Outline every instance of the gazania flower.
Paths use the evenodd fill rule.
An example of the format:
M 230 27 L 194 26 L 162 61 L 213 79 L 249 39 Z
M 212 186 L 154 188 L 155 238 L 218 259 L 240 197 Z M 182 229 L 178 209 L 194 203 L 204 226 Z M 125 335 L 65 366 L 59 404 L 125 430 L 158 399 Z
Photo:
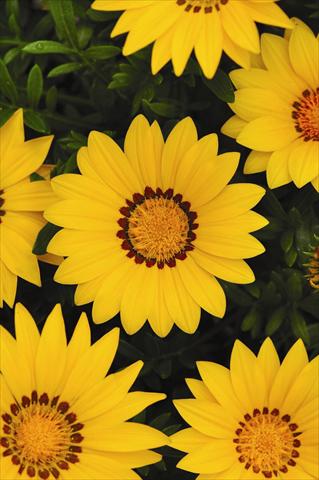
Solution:
M 22 305 L 17 304 L 15 314 L 15 324 L 16 340 L 1 326 L 1 341 L 0 408 L 1 412 L 0 423 L 1 432 L 0 443 L 0 468 L 2 480 L 52 480 L 57 479 L 80 480 L 133 480 L 141 477 L 131 469 L 157 462 L 162 456 L 147 449 L 163 446 L 166 442 L 166 436 L 152 427 L 126 421 L 153 403 L 164 398 L 163 394 L 136 392 L 128 393 L 142 366 L 141 360 L 117 373 L 106 376 L 118 347 L 119 329 L 112 329 L 91 347 L 89 326 L 85 313 L 81 317 L 67 346 L 61 307 L 56 306 L 48 318 L 40 335 L 33 319 Z
M 125 10 L 112 31 L 112 37 L 129 31 L 123 50 L 123 55 L 130 55 L 155 41 L 152 56 L 152 73 L 157 73 L 171 58 L 175 73 L 178 77 L 183 73 L 193 49 L 205 76 L 211 78 L 215 75 L 223 49 L 236 63 L 246 68 L 250 67 L 250 53 L 260 53 L 259 36 L 255 21 L 291 29 L 291 22 L 273 0 L 260 1 L 250 0 L 95 0 L 92 5 L 92 9 L 109 11 L 118 10 Z
M 75 303 L 80 305 L 93 301 L 93 318 L 96 323 L 104 322 L 120 312 L 124 328 L 130 335 L 139 330 L 147 318 L 156 334 L 166 336 L 175 322 L 184 332 L 192 333 L 197 329 L 201 307 L 220 318 L 224 315 L 226 306 L 225 295 L 215 276 L 236 283 L 251 283 L 255 277 L 243 259 L 263 253 L 265 247 L 248 233 L 263 227 L 268 221 L 250 210 L 264 194 L 264 188 L 249 184 L 227 185 L 237 169 L 239 153 L 229 153 L 217 156 L 218 142 L 216 133 L 198 140 L 195 125 L 190 118 L 183 119 L 171 132 L 165 144 L 158 124 L 154 122 L 151 127 L 143 116 L 138 116 L 131 124 L 125 140 L 124 153 L 110 137 L 98 132 L 90 132 L 87 146 L 79 150 L 77 161 L 82 175 L 68 174 L 55 177 L 51 185 L 61 201 L 46 209 L 45 216 L 50 222 L 63 227 L 49 243 L 48 252 L 69 256 L 56 271 L 55 280 L 65 284 L 78 284 L 75 295 Z
M 307 252 L 307 255 L 310 257 L 308 262 L 304 265 L 307 269 L 306 279 L 307 278 L 312 288 L 319 289 L 319 246 L 318 246 L 314 248 L 313 247 L 311 252 Z
M 261 44 L 261 54 L 265 67 L 248 70 L 236 70 L 231 73 L 232 80 L 238 89 L 234 103 L 229 105 L 236 114 L 222 127 L 222 132 L 234 138 L 241 144 L 253 150 L 246 161 L 244 173 L 253 173 L 266 171 L 268 184 L 272 189 L 293 181 L 299 189 L 310 181 L 319 192 L 319 68 L 318 63 L 319 53 L 318 40 L 306 24 L 298 23 L 292 32 L 289 39 L 269 34 L 263 34 Z
M 190 426 L 171 437 L 173 447 L 188 453 L 178 464 L 179 468 L 199 474 L 198 480 L 233 480 L 237 479 L 256 480 L 271 478 L 285 480 L 317 480 L 319 476 L 318 449 L 318 418 L 319 406 L 318 399 L 319 373 L 318 356 L 309 363 L 303 342 L 299 339 L 288 353 L 281 365 L 275 349 L 269 337 L 263 344 L 257 357 L 241 342 L 236 341 L 233 350 L 229 369 L 215 363 L 205 362 L 196 363 L 203 381 L 189 379 L 188 384 L 196 399 L 176 400 L 175 405 L 181 415 Z
M 46 136 L 27 141 L 24 140 L 23 110 L 19 109 L 12 116 L 0 129 L 0 157 L 1 161 L 0 184 L 0 235 L 1 239 L 0 258 L 0 306 L 2 307 L 4 301 L 12 308 L 15 299 L 18 276 L 36 285 L 41 285 L 40 274 L 36 255 L 32 254 L 32 249 L 39 230 L 44 226 L 45 222 L 42 215 L 43 210 L 55 200 L 49 181 L 30 181 L 30 175 L 38 170 L 44 161 L 54 136 Z

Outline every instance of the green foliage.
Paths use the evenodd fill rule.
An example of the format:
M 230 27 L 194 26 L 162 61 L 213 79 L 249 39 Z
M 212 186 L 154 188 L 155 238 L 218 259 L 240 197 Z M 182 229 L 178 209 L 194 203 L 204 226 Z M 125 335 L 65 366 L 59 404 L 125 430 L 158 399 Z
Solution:
M 90 0 L 7 0 L 2 2 L 0 26 L 0 125 L 4 124 L 17 108 L 23 107 L 27 139 L 52 132 L 55 138 L 46 163 L 54 164 L 52 176 L 68 172 L 77 172 L 76 153 L 87 141 L 90 130 L 104 131 L 122 145 L 128 126 L 135 115 L 142 113 L 151 121 L 157 120 L 166 136 L 177 121 L 188 115 L 192 116 L 201 136 L 215 131 L 219 134 L 220 152 L 241 150 L 242 161 L 233 182 L 253 182 L 266 186 L 265 175 L 243 176 L 241 165 L 249 152 L 219 133 L 220 126 L 232 115 L 227 103 L 234 100 L 234 91 L 228 73 L 237 66 L 224 55 L 220 67 L 212 81 L 203 77 L 195 60 L 191 60 L 181 78 L 175 78 L 170 64 L 155 76 L 150 71 L 150 46 L 128 57 L 122 56 L 123 36 L 110 40 L 110 33 L 119 14 L 115 12 L 101 12 L 90 10 Z M 113 368 L 120 368 L 138 359 L 144 360 L 144 368 L 135 388 L 147 391 L 165 391 L 170 399 L 189 396 L 183 377 L 198 377 L 195 365 L 196 360 L 213 360 L 228 366 L 230 352 L 235 339 L 239 337 L 256 351 L 265 337 L 270 335 L 282 356 L 298 336 L 304 339 L 311 357 L 319 351 L 319 293 L 313 290 L 305 277 L 310 249 L 319 243 L 315 236 L 319 234 L 318 196 L 310 185 L 299 190 L 291 184 L 273 191 L 268 190 L 257 210 L 269 219 L 269 225 L 255 234 L 266 246 L 266 253 L 249 261 L 257 278 L 251 285 L 237 285 L 223 282 L 228 304 L 225 318 L 220 320 L 203 313 L 199 329 L 194 335 L 186 335 L 175 328 L 165 340 L 157 338 L 147 326 L 131 338 L 121 331 L 118 365 Z M 90 306 L 77 308 L 73 304 L 74 287 L 58 285 L 52 281 L 55 267 L 42 264 L 41 269 L 43 286 L 41 290 L 20 280 L 17 300 L 31 309 L 40 325 L 55 302 L 62 302 L 69 334 L 73 328 L 81 311 L 86 310 L 90 317 Z M 146 422 L 171 434 L 184 424 L 167 400 L 145 411 L 136 421 Z M 195 475 L 175 470 L 174 466 L 181 453 L 164 448 L 165 460 L 157 465 L 140 469 L 140 475 L 151 480 L 193 480 Z M 289 15 L 298 17 L 314 26 L 319 14 L 317 2 L 309 0 L 304 4 L 298 0 L 281 0 L 280 5 Z M 59 228 L 49 224 L 40 231 L 33 250 L 36 254 L 45 254 L 48 243 Z M 120 322 L 117 317 L 104 325 L 91 327 L 94 340 Z M 12 312 L 6 307 L 0 323 L 13 330 Z M 33 173 L 31 181 L 40 181 L 42 177 Z M 265 28 L 277 34 L 279 29 Z

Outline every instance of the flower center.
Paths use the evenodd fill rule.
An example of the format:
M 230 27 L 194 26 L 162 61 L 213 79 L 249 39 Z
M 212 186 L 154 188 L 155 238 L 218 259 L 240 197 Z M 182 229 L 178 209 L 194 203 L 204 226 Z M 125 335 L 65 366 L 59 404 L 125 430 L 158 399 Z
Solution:
M 69 411 L 69 404 L 63 401 L 59 401 L 59 397 L 54 397 L 51 401 L 45 392 L 39 397 L 37 392 L 33 390 L 31 397 L 23 396 L 20 403 L 13 403 L 10 407 L 11 413 L 2 414 L 4 436 L 0 440 L 0 445 L 6 449 L 1 454 L 5 457 L 10 456 L 13 464 L 19 466 L 18 474 L 25 472 L 29 478 L 35 477 L 45 480 L 52 474 L 55 479 L 59 478 L 61 470 L 68 470 L 72 464 L 80 461 L 77 454 L 82 452 L 82 448 L 76 444 L 81 443 L 84 437 L 78 432 L 84 427 L 83 423 L 78 423 L 76 414 Z
M 214 6 L 218 12 L 219 11 L 221 6 L 227 4 L 229 0 L 176 0 L 177 5 L 180 6 L 184 6 L 184 10 L 187 12 L 199 13 L 203 8 L 204 13 L 212 13 Z
M 236 450 L 239 455 L 239 462 L 244 463 L 247 470 L 251 468 L 253 472 L 257 474 L 261 472 L 265 478 L 272 478 L 273 475 L 277 477 L 279 471 L 285 473 L 288 471 L 288 466 L 292 467 L 296 465 L 294 458 L 299 457 L 299 453 L 296 449 L 300 447 L 301 443 L 296 437 L 302 433 L 298 431 L 298 425 L 290 422 L 291 419 L 289 415 L 280 416 L 279 409 L 273 409 L 270 413 L 268 408 L 264 407 L 262 411 L 255 409 L 252 416 L 249 414 L 244 415 L 244 421 L 239 422 L 240 427 L 235 432 L 236 436 L 233 441 L 237 445 Z
M 315 250 L 311 253 L 311 257 L 312 257 L 308 263 L 303 266 L 308 267 L 308 272 L 306 276 L 306 278 L 308 278 L 310 285 L 314 288 L 319 289 L 319 246 L 314 249 Z
M 307 89 L 303 92 L 301 97 L 296 101 L 293 104 L 294 109 L 292 113 L 292 117 L 295 121 L 295 128 L 298 133 L 300 133 L 304 141 L 319 141 L 319 87 L 315 91 Z
M 136 192 L 133 196 L 133 201 L 125 200 L 128 206 L 120 208 L 120 213 L 124 216 L 117 221 L 122 228 L 116 235 L 123 240 L 122 248 L 128 251 L 127 256 L 135 259 L 136 264 L 145 262 L 148 267 L 157 264 L 158 268 L 163 268 L 165 264 L 173 268 L 176 264 L 176 259 L 182 260 L 186 259 L 186 252 L 194 249 L 191 243 L 196 237 L 194 230 L 199 226 L 193 222 L 197 217 L 196 212 L 190 211 L 191 204 L 183 199 L 182 195 L 178 194 L 174 195 L 173 189 L 168 189 L 165 193 L 158 187 L 155 192 L 151 187 L 146 187 L 143 195 Z
M 2 222 L 1 217 L 2 216 L 6 215 L 5 214 L 5 210 L 2 210 L 1 208 L 4 203 L 5 200 L 1 197 L 1 195 L 5 192 L 2 190 L 0 190 L 0 224 Z

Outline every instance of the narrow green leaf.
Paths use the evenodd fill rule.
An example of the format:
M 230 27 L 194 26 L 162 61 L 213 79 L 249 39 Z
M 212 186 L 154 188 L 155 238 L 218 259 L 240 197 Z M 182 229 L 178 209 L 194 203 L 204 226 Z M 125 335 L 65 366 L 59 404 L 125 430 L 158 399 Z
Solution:
M 19 47 L 14 47 L 12 48 L 6 52 L 3 58 L 4 63 L 7 65 L 18 56 L 21 50 Z
M 294 231 L 292 230 L 286 230 L 282 235 L 280 239 L 280 243 L 282 248 L 284 252 L 288 252 L 291 248 L 293 244 L 294 238 Z
M 48 54 L 67 54 L 74 53 L 74 50 L 68 47 L 61 43 L 55 41 L 47 40 L 37 40 L 37 41 L 30 43 L 23 48 L 22 51 L 32 54 L 41 54 L 39 55 Z
M 28 110 L 24 112 L 24 121 L 27 126 L 36 131 L 42 133 L 49 133 L 50 131 L 47 125 L 44 120 L 39 113 Z
M 49 0 L 49 7 L 56 26 L 56 30 L 59 38 L 64 40 L 68 42 L 74 49 L 78 49 L 78 43 L 76 23 L 75 18 L 72 0 Z
M 303 288 L 301 279 L 301 275 L 297 272 L 293 272 L 289 277 L 286 284 L 287 292 L 289 298 L 294 302 L 295 302 L 299 301 L 302 297 L 303 292 Z
M 167 118 L 174 118 L 178 116 L 179 112 L 179 110 L 177 106 L 172 103 L 164 102 L 157 102 L 151 103 L 144 99 L 142 101 L 143 106 L 147 106 L 152 112 L 160 116 Z
M 53 68 L 48 74 L 47 77 L 50 78 L 58 77 L 58 76 L 67 74 L 81 70 L 83 67 L 83 65 L 78 63 L 72 62 L 64 64 L 63 64 Z
M 290 315 L 292 329 L 294 334 L 297 338 L 301 338 L 306 344 L 310 344 L 310 338 L 308 330 L 307 324 L 302 314 L 297 310 L 293 310 Z
M 37 255 L 42 255 L 46 253 L 48 244 L 53 237 L 53 236 L 62 228 L 57 226 L 50 223 L 47 223 L 39 232 L 34 245 L 32 252 L 33 253 Z
M 90 58 L 98 60 L 104 60 L 112 58 L 120 54 L 121 53 L 121 49 L 119 47 L 106 45 L 104 46 L 93 46 L 87 49 L 84 53 L 90 57 Z
M 251 330 L 258 319 L 260 314 L 259 314 L 258 310 L 254 307 L 253 307 L 244 318 L 241 325 L 241 330 L 245 332 Z
M 267 323 L 265 331 L 267 336 L 271 336 L 272 335 L 278 330 L 285 319 L 286 315 L 286 308 L 287 307 L 283 306 L 275 310 L 271 315 Z
M 0 127 L 6 123 L 8 119 L 12 116 L 15 110 L 10 108 L 6 109 L 2 109 L 0 106 Z
M 30 71 L 28 76 L 27 85 L 27 94 L 29 103 L 33 109 L 36 109 L 40 100 L 41 96 L 43 92 L 43 79 L 42 72 L 39 66 L 35 64 Z
M 6 66 L 2 60 L 0 58 L 0 90 L 4 95 L 6 97 L 14 104 L 16 104 L 18 95 L 16 87 L 8 70 Z
M 296 250 L 295 250 L 293 246 L 290 250 L 285 253 L 285 261 L 288 267 L 292 267 L 294 264 L 296 260 L 298 255 Z
M 51 86 L 46 95 L 45 101 L 47 109 L 51 112 L 53 112 L 57 109 L 56 108 L 58 97 L 58 91 L 56 87 L 57 86 Z
M 228 75 L 220 69 L 218 69 L 214 77 L 210 80 L 203 77 L 203 81 L 206 86 L 221 100 L 228 103 L 231 103 L 235 101 L 234 90 L 231 81 Z

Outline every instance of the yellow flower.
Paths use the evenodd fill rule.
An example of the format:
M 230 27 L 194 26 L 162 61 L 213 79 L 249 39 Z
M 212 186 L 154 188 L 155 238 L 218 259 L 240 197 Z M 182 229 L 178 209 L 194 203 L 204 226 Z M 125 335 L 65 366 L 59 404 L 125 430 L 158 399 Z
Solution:
M 226 306 L 225 293 L 214 276 L 236 283 L 249 283 L 254 281 L 254 274 L 243 260 L 263 253 L 265 247 L 249 233 L 263 227 L 268 222 L 263 217 L 249 210 L 264 196 L 264 189 L 254 184 L 227 184 L 235 173 L 239 159 L 239 153 L 228 153 L 217 156 L 218 144 L 217 134 L 210 134 L 198 141 L 195 125 L 189 117 L 178 123 L 169 136 L 165 144 L 157 121 L 150 126 L 145 118 L 141 115 L 134 119 L 126 135 L 124 153 L 109 136 L 95 131 L 90 133 L 87 147 L 82 147 L 78 153 L 77 162 L 82 175 L 68 174 L 55 177 L 52 182 L 53 189 L 62 200 L 47 209 L 44 216 L 51 222 L 64 227 L 49 243 L 48 252 L 68 256 L 56 271 L 55 281 L 66 284 L 78 284 L 75 295 L 75 304 L 80 305 L 93 301 L 93 318 L 96 323 L 104 322 L 120 312 L 123 326 L 130 335 L 138 331 L 147 319 L 158 336 L 166 336 L 175 322 L 185 332 L 192 333 L 197 329 L 201 307 L 218 318 L 224 315 Z
M 319 290 L 319 246 L 312 248 L 312 252 L 307 252 L 307 254 L 310 258 L 308 262 L 303 266 L 307 268 L 307 272 L 306 277 L 308 280 L 310 285 L 314 288 Z
M 204 361 L 196 363 L 203 381 L 188 379 L 187 383 L 195 398 L 175 401 L 175 406 L 181 415 L 191 427 L 181 431 L 171 437 L 173 447 L 188 453 L 178 464 L 179 468 L 199 474 L 197 480 L 233 480 L 237 479 L 256 480 L 271 478 L 285 480 L 317 480 L 319 476 L 318 449 L 318 418 L 319 356 L 309 362 L 303 342 L 299 339 L 290 350 L 281 365 L 276 351 L 269 337 L 263 343 L 257 357 L 240 341 L 236 341 L 232 352 L 229 370 L 218 364 Z
M 119 329 L 113 329 L 91 346 L 89 325 L 86 317 L 83 313 L 67 346 L 64 323 L 60 305 L 56 306 L 49 316 L 40 335 L 36 325 L 29 313 L 21 304 L 17 304 L 15 312 L 15 324 L 16 340 L 2 327 L 0 327 L 1 343 L 0 405 L 1 415 L 0 462 L 1 480 L 52 480 L 56 479 L 71 480 L 133 480 L 141 477 L 131 469 L 157 462 L 162 456 L 147 449 L 160 447 L 166 443 L 166 436 L 153 428 L 127 421 L 148 406 L 164 398 L 165 394 L 137 392 L 128 393 L 142 366 L 141 360 L 116 373 L 105 376 L 109 369 L 118 347 Z
M 229 105 L 236 114 L 222 127 L 222 132 L 236 139 L 238 143 L 252 149 L 244 168 L 245 173 L 267 172 L 267 181 L 270 188 L 275 188 L 293 181 L 299 189 L 310 181 L 319 192 L 319 62 L 319 48 L 318 39 L 306 25 L 299 22 L 292 32 L 289 38 L 282 38 L 276 35 L 264 34 L 261 41 L 261 53 L 264 67 L 248 70 L 236 70 L 231 73 L 231 77 L 237 88 L 235 103 Z
M 92 9 L 109 11 L 118 10 L 125 10 L 112 31 L 112 37 L 129 31 L 123 50 L 123 55 L 129 55 L 154 42 L 152 57 L 152 73 L 157 73 L 171 58 L 176 76 L 180 76 L 183 72 L 193 49 L 205 76 L 209 78 L 213 77 L 217 69 L 223 49 L 236 63 L 248 69 L 250 65 L 250 52 L 259 53 L 260 49 L 258 32 L 255 22 L 269 24 L 291 29 L 291 23 L 289 19 L 273 0 L 258 1 L 254 0 L 95 0 L 92 5 Z
M 24 140 L 23 110 L 19 108 L 0 129 L 0 234 L 1 238 L 0 253 L 0 306 L 2 307 L 4 301 L 12 308 L 15 299 L 18 276 L 36 285 L 41 286 L 40 274 L 36 255 L 32 254 L 32 249 L 39 230 L 46 224 L 41 212 L 54 201 L 54 195 L 51 189 L 49 181 L 30 181 L 30 175 L 38 170 L 44 161 L 54 136 L 46 136 L 27 141 Z

